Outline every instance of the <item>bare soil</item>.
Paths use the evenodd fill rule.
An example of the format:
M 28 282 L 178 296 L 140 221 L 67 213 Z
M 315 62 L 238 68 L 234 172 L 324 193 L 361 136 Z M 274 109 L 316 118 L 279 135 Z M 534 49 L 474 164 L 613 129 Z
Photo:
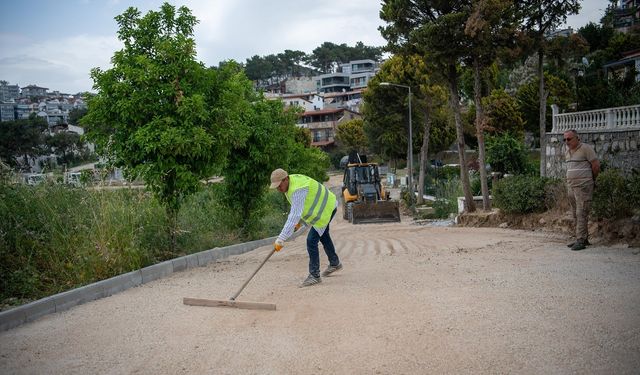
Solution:
M 597 243 L 582 252 L 572 252 L 565 246 L 568 235 L 546 231 L 499 228 L 443 227 L 417 225 L 405 216 L 402 223 L 353 225 L 346 223 L 339 212 L 331 226 L 331 233 L 345 268 L 308 289 L 297 287 L 307 274 L 307 259 L 304 235 L 289 243 L 267 262 L 237 300 L 276 303 L 277 311 L 246 310 L 220 307 L 198 307 L 182 305 L 182 297 L 225 299 L 232 295 L 269 252 L 269 246 L 200 268 L 193 269 L 55 314 L 0 334 L 0 373 L 5 374 L 384 374 L 465 373 L 574 374 L 637 374 L 640 363 L 640 250 L 621 244 L 610 246 Z M 321 261 L 323 268 L 328 263 L 323 254 Z
M 473 213 L 467 213 L 459 217 L 459 225 L 470 227 L 491 227 L 545 231 L 568 236 L 574 236 L 574 220 L 568 207 L 560 207 L 546 212 L 522 215 L 516 214 L 506 214 L 495 208 L 490 212 L 485 212 L 479 209 Z M 640 247 L 640 217 L 636 217 L 611 220 L 589 220 L 589 239 L 591 243 L 607 246 Z

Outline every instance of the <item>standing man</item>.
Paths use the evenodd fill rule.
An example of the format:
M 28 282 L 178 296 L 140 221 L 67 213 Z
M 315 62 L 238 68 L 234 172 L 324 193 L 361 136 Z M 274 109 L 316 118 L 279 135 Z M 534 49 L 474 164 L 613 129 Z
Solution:
M 588 239 L 588 218 L 594 189 L 595 181 L 600 171 L 600 164 L 594 151 L 593 147 L 587 144 L 581 143 L 576 130 L 571 130 L 564 132 L 563 137 L 567 147 L 565 155 L 565 160 L 567 164 L 567 173 L 566 175 L 569 201 L 572 208 L 575 226 L 576 241 L 568 245 L 572 250 L 576 251 L 584 249 L 589 244 Z
M 301 220 L 311 227 L 307 237 L 307 249 L 309 256 L 309 275 L 299 287 L 315 285 L 321 282 L 318 242 L 322 243 L 325 252 L 329 260 L 329 265 L 326 270 L 322 272 L 322 276 L 327 276 L 343 268 L 340 261 L 329 233 L 329 225 L 336 212 L 338 203 L 335 195 L 322 184 L 309 177 L 298 174 L 289 175 L 282 169 L 275 169 L 271 175 L 271 189 L 276 189 L 284 194 L 291 205 L 290 211 L 286 222 L 273 247 L 278 251 L 284 246 L 284 242 L 291 236 Z

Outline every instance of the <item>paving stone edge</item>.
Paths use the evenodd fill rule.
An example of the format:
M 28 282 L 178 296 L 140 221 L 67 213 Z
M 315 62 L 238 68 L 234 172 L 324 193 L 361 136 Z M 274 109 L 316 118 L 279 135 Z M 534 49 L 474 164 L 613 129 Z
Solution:
M 277 237 L 272 237 L 263 239 L 212 249 L 162 262 L 154 265 L 64 292 L 25 304 L 0 313 L 0 332 L 8 330 L 51 313 L 63 311 L 75 306 L 98 299 L 110 296 L 117 293 L 170 275 L 175 272 L 179 272 L 191 268 L 204 266 L 211 262 L 226 258 L 230 256 L 242 254 L 273 243 Z M 304 230 L 294 233 L 292 239 L 302 234 Z

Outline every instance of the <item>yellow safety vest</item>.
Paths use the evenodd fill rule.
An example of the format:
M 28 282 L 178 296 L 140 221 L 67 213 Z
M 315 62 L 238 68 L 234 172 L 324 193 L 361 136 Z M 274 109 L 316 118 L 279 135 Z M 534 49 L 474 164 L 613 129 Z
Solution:
M 329 223 L 332 213 L 335 208 L 336 200 L 336 196 L 323 185 L 311 178 L 304 175 L 297 174 L 289 175 L 289 187 L 286 194 L 287 200 L 291 203 L 294 192 L 302 188 L 308 187 L 308 193 L 307 193 L 301 218 L 306 224 L 320 228 L 326 227 Z

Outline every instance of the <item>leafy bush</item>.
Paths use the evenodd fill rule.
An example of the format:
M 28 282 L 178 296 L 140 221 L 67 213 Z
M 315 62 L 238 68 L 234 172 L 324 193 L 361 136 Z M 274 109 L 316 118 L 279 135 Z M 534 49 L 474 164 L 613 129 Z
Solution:
M 448 218 L 451 213 L 457 213 L 457 197 L 456 200 L 448 199 L 437 199 L 433 204 L 434 211 L 433 218 L 441 219 Z
M 595 218 L 620 218 L 630 216 L 633 205 L 633 196 L 638 190 L 637 186 L 633 187 L 628 183 L 634 181 L 637 185 L 639 177 L 631 177 L 628 182 L 618 169 L 607 169 L 598 175 L 592 203 L 592 212 Z
M 570 209 L 570 202 L 569 204 L 567 189 L 565 180 L 556 178 L 548 178 L 545 189 L 546 193 L 546 200 L 545 204 L 548 209 L 555 209 L 559 212 L 565 212 Z
M 486 148 L 486 160 L 491 166 L 494 171 L 513 174 L 528 174 L 532 171 L 528 158 L 528 154 L 522 141 L 508 133 L 500 135 L 487 137 Z
M 297 173 L 306 175 L 320 182 L 328 181 L 329 177 L 327 171 L 330 166 L 330 160 L 329 155 L 317 148 L 309 148 L 303 147 L 299 144 L 296 144 L 292 151 L 290 161 L 288 172 L 291 174 Z
M 447 165 L 437 169 L 436 176 L 439 179 L 445 181 L 461 177 L 460 176 L 460 167 L 457 165 Z
M 331 168 L 338 169 L 340 169 L 340 164 L 341 160 L 346 154 L 345 152 L 337 148 L 334 148 L 327 152 L 326 152 L 329 157 L 330 161 Z
M 470 171 L 470 183 L 471 187 L 472 195 L 477 196 L 482 195 L 481 182 L 481 176 L 479 172 L 477 171 Z M 487 183 L 489 191 L 491 191 L 492 185 L 492 179 L 489 175 L 489 177 L 487 177 Z
M 519 110 L 517 101 L 502 89 L 498 90 L 493 90 L 489 96 L 482 99 L 485 110 L 486 120 L 487 122 L 485 126 L 488 132 L 497 133 L 510 132 L 513 134 L 524 135 L 524 122 L 521 114 Z
M 545 187 L 548 180 L 535 176 L 530 176 L 520 175 L 501 179 L 494 184 L 493 193 L 494 205 L 499 208 L 508 213 L 528 213 L 544 211 L 547 207 L 546 191 Z
M 457 198 L 463 195 L 460 178 L 456 176 L 445 180 L 437 180 L 434 185 L 435 195 L 437 198 L 433 204 L 434 212 L 432 218 L 447 218 L 452 213 L 457 213 L 458 206 L 457 205 Z

